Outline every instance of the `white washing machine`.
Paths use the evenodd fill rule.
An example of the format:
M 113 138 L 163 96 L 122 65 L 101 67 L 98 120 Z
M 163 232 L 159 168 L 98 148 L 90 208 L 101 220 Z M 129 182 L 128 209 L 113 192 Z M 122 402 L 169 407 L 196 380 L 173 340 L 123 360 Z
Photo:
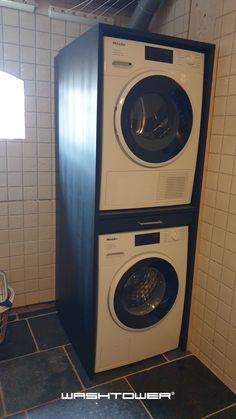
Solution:
M 98 302 L 97 321 L 96 353 L 95 372 L 103 371 L 145 359 L 178 347 L 182 318 L 185 292 L 188 238 L 188 226 L 164 229 L 104 235 L 99 236 Z
M 103 118 L 102 125 L 102 154 L 101 169 L 100 210 L 106 210 L 151 207 L 184 204 L 190 203 L 191 199 L 198 149 L 202 102 L 204 63 L 204 54 L 196 52 L 130 40 L 105 37 L 104 42 Z

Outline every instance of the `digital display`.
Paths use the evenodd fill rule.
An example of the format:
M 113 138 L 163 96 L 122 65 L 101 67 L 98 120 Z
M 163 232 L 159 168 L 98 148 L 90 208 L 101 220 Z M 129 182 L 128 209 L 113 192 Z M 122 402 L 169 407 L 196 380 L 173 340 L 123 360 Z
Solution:
M 160 233 L 151 233 L 147 234 L 141 234 L 135 235 L 135 246 L 149 245 L 150 244 L 160 243 Z
M 145 49 L 145 59 L 147 60 L 160 62 L 169 63 L 173 64 L 173 51 L 168 49 L 157 48 L 153 47 L 146 46 Z

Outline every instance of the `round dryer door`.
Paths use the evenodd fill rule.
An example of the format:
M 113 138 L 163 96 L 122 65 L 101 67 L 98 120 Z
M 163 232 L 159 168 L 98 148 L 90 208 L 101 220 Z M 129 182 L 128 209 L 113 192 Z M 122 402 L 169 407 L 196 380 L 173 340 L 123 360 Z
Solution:
M 149 165 L 155 166 L 159 164 L 163 164 L 176 157 L 182 150 L 188 141 L 192 129 L 193 117 L 192 107 L 188 96 L 184 89 L 173 79 L 169 77 L 161 75 L 153 75 L 137 81 L 131 88 L 127 87 L 117 105 L 115 121 L 117 134 L 121 144 L 125 150 L 133 160 Z
M 111 310 L 120 323 L 127 327 L 135 329 L 140 329 L 147 328 L 158 323 L 161 319 L 165 317 L 175 303 L 178 291 L 178 277 L 176 272 L 172 265 L 164 259 L 158 258 L 146 258 L 136 263 L 125 272 L 116 285 L 115 289 L 110 302 L 113 306 Z

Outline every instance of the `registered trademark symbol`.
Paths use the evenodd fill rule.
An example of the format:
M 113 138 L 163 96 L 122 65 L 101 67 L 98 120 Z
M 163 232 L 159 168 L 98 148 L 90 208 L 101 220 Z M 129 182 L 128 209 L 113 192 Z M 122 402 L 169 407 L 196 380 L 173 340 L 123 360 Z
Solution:
M 175 395 L 175 392 L 171 392 L 172 395 Z

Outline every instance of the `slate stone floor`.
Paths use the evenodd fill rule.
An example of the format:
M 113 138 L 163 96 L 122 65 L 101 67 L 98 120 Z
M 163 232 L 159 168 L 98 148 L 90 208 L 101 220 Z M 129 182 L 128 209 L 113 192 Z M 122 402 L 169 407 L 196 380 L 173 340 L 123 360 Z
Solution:
M 231 419 L 236 418 L 236 396 L 210 371 L 192 354 L 178 349 L 141 362 L 98 374 L 92 380 L 88 377 L 65 333 L 60 323 L 54 308 L 11 316 L 5 341 L 0 347 L 0 418 L 12 418 L 49 419 L 53 418 L 62 419 L 95 419 L 117 419 L 145 418 L 166 419 L 200 419 L 204 418 L 221 419 Z M 68 392 L 99 392 L 105 395 L 109 392 L 144 393 L 173 392 L 171 400 L 166 399 L 156 400 L 104 399 L 98 400 L 60 400 L 60 394 Z

